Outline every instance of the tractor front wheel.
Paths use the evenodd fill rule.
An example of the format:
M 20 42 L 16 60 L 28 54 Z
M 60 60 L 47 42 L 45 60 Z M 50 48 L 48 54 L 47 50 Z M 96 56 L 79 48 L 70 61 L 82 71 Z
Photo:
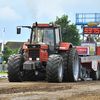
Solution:
M 59 55 L 50 55 L 47 62 L 46 71 L 46 75 L 48 82 L 62 82 L 63 78 L 63 58 Z
M 21 54 L 12 54 L 14 55 L 10 55 L 8 59 L 8 64 L 7 62 L 8 66 L 8 80 L 11 82 L 19 82 L 23 81 L 23 75 L 24 73 L 22 69 L 23 68 L 24 58 Z

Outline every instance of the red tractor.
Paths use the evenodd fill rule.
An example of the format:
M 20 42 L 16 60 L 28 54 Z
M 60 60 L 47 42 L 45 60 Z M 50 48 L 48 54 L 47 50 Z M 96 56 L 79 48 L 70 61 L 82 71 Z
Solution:
M 43 74 L 44 76 L 48 82 L 57 82 L 68 81 L 75 82 L 73 81 L 78 81 L 79 75 L 79 61 L 78 52 L 76 48 L 70 43 L 63 43 L 62 40 L 61 31 L 61 27 L 60 25 L 52 24 L 38 24 L 37 22 L 35 23 L 34 23 L 32 27 L 28 26 L 22 26 L 17 27 L 17 34 L 20 34 L 21 30 L 21 28 L 19 27 L 23 27 L 30 28 L 31 30 L 30 42 L 24 43 L 23 47 L 19 49 L 18 54 L 16 54 L 10 55 L 9 59 L 8 60 L 8 80 L 11 82 L 17 82 L 25 80 L 31 80 L 29 81 L 38 80 Z M 67 31 L 67 29 L 65 28 L 63 28 L 63 33 L 64 35 Z

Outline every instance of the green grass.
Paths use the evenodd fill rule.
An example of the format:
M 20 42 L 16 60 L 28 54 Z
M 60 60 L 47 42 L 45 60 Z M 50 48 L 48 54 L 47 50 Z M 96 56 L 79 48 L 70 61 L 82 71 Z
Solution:
M 0 75 L 7 75 L 7 73 L 5 72 L 0 72 Z

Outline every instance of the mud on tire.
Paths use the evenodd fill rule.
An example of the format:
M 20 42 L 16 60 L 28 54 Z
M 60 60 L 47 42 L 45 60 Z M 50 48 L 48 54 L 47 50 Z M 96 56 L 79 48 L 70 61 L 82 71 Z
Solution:
M 63 58 L 59 55 L 50 55 L 47 62 L 46 69 L 46 75 L 48 82 L 62 82 L 63 78 Z
M 8 66 L 8 80 L 11 82 L 19 82 L 23 81 L 23 71 L 22 70 L 24 61 L 24 57 L 20 54 L 12 54 L 14 55 L 10 55 L 8 59 L 8 64 L 7 62 Z

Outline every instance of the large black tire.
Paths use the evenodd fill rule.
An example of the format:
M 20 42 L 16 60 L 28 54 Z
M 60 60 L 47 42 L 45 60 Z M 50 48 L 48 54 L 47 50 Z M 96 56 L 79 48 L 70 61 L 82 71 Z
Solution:
M 20 54 L 12 54 L 14 55 L 10 55 L 8 59 L 8 64 L 7 62 L 8 66 L 8 80 L 11 82 L 19 82 L 23 81 L 23 71 L 22 70 L 24 61 L 24 57 Z
M 61 52 L 60 54 L 62 55 L 64 64 L 64 70 L 63 81 L 68 82 L 69 81 L 68 76 L 68 55 L 69 51 L 65 51 L 67 52 Z
M 81 64 L 79 71 L 79 78 L 83 81 L 84 76 L 83 73 L 83 69 L 84 69 Z
M 99 81 L 100 79 L 100 62 L 99 64 Z
M 24 49 L 23 54 L 25 61 L 27 61 L 27 50 L 25 50 Z
M 17 53 L 22 55 L 23 53 L 23 47 L 21 47 L 19 48 Z
M 98 80 L 100 78 L 100 74 L 99 69 L 100 71 L 99 66 L 99 62 L 98 64 L 97 71 L 92 70 L 91 74 L 90 72 L 90 77 L 94 80 Z
M 29 71 L 25 71 L 24 76 L 24 81 L 37 81 L 38 79 L 38 75 L 39 74 L 35 75 L 35 71 L 31 70 Z
M 63 58 L 59 55 L 50 55 L 47 62 L 46 69 L 46 75 L 48 82 L 62 82 L 63 78 Z
M 78 52 L 76 48 L 70 48 L 69 52 L 68 61 L 68 78 L 70 79 L 67 79 L 71 82 L 75 82 L 78 81 L 79 77 L 79 59 Z

